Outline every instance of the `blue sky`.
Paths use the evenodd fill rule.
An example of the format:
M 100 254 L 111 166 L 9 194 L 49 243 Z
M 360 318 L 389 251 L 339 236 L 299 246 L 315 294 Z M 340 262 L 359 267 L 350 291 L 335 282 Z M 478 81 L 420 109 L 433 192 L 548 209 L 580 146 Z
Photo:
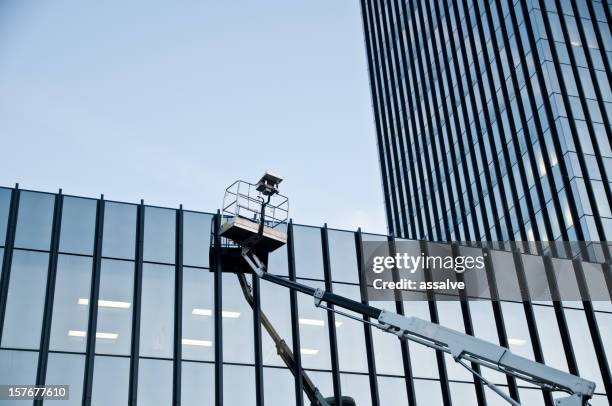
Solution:
M 220 1 L 198 0 L 165 1 L 145 0 L 87 2 L 72 0 L 5 0 L 0 3 L 0 185 L 10 186 L 19 181 L 23 188 L 54 191 L 61 187 L 68 194 L 96 196 L 103 192 L 108 199 L 136 202 L 143 198 L 147 204 L 211 211 L 220 205 L 224 188 L 236 179 L 256 180 L 264 170 L 271 169 L 285 178 L 282 191 L 290 197 L 291 215 L 297 223 L 319 225 L 326 222 L 333 227 L 385 232 L 385 222 L 359 2 L 352 0 L 252 0 Z

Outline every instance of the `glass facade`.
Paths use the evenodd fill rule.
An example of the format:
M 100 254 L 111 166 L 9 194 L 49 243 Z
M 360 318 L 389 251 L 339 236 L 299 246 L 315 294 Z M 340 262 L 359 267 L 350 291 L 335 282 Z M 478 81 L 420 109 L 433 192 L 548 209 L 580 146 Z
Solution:
M 388 226 L 390 234 L 412 239 L 453 241 L 558 240 L 604 241 L 612 239 L 611 195 L 612 165 L 612 101 L 611 80 L 612 47 L 610 2 L 597 0 L 397 0 L 361 0 L 362 12 Z
M 217 396 L 223 396 L 223 405 L 309 405 L 303 390 L 296 390 L 295 378 L 279 358 L 272 340 L 262 328 L 261 364 L 255 350 L 253 311 L 244 299 L 236 276 L 209 270 L 208 255 L 213 215 L 208 214 L 0 188 L 0 223 L 4 230 L 0 252 L 2 267 L 0 278 L 0 384 L 70 384 L 71 398 L 56 404 L 115 405 L 213 405 Z M 401 342 L 393 336 L 348 318 L 331 315 L 314 306 L 312 298 L 298 293 L 293 301 L 289 291 L 262 280 L 260 286 L 261 308 L 296 355 L 300 355 L 301 365 L 326 397 L 337 393 L 354 397 L 360 405 L 438 405 L 505 404 L 454 363 L 452 359 L 413 342 Z M 597 395 L 592 404 L 604 404 L 610 395 L 608 362 L 611 356 L 612 307 L 609 302 L 584 303 L 568 302 L 557 308 L 552 302 L 531 303 L 482 301 L 465 303 L 404 300 L 396 302 L 372 302 L 374 306 L 430 320 L 511 348 L 515 353 L 585 377 L 597 382 Z M 291 224 L 289 244 L 271 257 L 269 271 L 358 300 L 367 300 L 360 286 L 360 241 L 387 240 L 384 236 Z M 500 374 L 485 372 L 485 376 L 527 405 L 552 405 L 550 394 Z M 222 323 L 214 323 L 218 309 Z M 214 356 L 218 348 L 223 357 Z M 262 378 L 260 391 L 256 383 Z

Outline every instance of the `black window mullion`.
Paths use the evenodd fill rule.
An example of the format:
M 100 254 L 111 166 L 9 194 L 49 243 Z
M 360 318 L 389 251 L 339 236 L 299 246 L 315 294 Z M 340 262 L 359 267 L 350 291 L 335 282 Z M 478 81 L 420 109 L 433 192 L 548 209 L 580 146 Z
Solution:
M 173 382 L 173 406 L 180 406 L 181 402 L 182 341 L 182 314 L 183 292 L 183 224 L 184 218 L 182 204 L 176 212 L 175 251 L 175 280 L 174 313 L 174 337 Z
M 342 394 L 339 367 L 338 351 L 335 320 L 335 313 L 332 311 L 327 311 L 329 338 L 333 384 L 335 404 L 340 406 Z M 327 224 L 325 224 L 321 230 L 321 237 L 323 260 L 323 266 L 325 282 L 325 290 L 328 292 L 333 292 L 333 288 L 329 250 L 329 242 Z M 327 304 L 327 308 L 333 309 L 335 307 L 331 304 Z
M 219 233 L 221 222 L 221 215 L 219 209 L 213 221 L 213 243 L 215 248 L 214 269 L 214 330 L 214 348 L 215 354 L 214 358 L 215 364 L 215 406 L 223 406 L 223 340 L 222 301 L 222 280 L 221 257 L 221 237 Z
M 261 313 L 260 284 L 259 277 L 252 277 L 252 284 L 253 306 L 253 324 L 254 346 L 255 387 L 256 399 L 256 406 L 264 406 L 264 379 L 263 372 L 262 349 Z
M 290 299 L 291 324 L 292 334 L 292 343 L 294 358 L 294 367 L 293 371 L 295 388 L 295 393 L 296 405 L 302 406 L 304 402 L 303 395 L 303 381 L 302 377 L 300 333 L 299 328 L 299 316 L 297 294 L 296 290 L 290 289 L 289 295 Z M 294 250 L 293 223 L 291 219 L 288 224 L 287 241 L 288 274 L 291 281 L 296 281 L 295 255 Z
M 102 243 L 104 220 L 104 216 L 105 202 L 103 194 L 97 202 L 96 213 L 96 219 L 94 243 L 94 255 L 92 263 L 92 273 L 89 303 L 89 315 L 87 333 L 86 353 L 85 360 L 85 373 L 83 387 L 83 405 L 87 406 L 91 405 L 92 395 L 95 352 L 97 324 L 99 291 L 100 285 L 101 263 Z
M 135 256 L 136 260 L 135 265 L 135 272 L 132 327 L 130 369 L 129 402 L 130 406 L 137 406 L 140 345 L 141 301 L 142 295 L 143 262 L 143 255 L 145 206 L 142 200 L 137 210 L 137 220 L 136 241 Z
M 38 385 L 43 385 L 45 382 L 51 331 L 51 326 L 57 270 L 59 244 L 63 204 L 63 199 L 62 190 L 60 189 L 58 194 L 55 195 L 53 219 L 52 222 L 52 232 L 49 251 L 49 263 L 48 267 L 45 300 L 41 333 L 40 350 L 38 361 L 36 383 Z M 38 406 L 42 405 L 42 400 L 35 400 L 33 405 Z
M 7 226 L 4 250 L 4 255 L 2 265 L 2 273 L 0 279 L 0 343 L 2 338 L 3 329 L 6 307 L 12 260 L 14 245 L 17 220 L 20 195 L 19 185 L 17 183 L 11 193 L 9 216 Z

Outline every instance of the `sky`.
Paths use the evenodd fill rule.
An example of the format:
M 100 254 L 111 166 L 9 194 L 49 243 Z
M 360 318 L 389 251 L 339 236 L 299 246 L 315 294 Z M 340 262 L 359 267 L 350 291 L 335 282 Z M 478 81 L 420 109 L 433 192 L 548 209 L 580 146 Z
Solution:
M 90 2 L 74 0 L 3 0 L 0 4 L 0 186 L 12 186 L 18 182 L 21 188 L 54 192 L 61 188 L 67 194 L 96 197 L 103 193 L 106 199 L 172 207 L 211 212 L 220 206 L 225 188 L 238 178 L 254 182 L 268 169 L 285 177 L 280 190 L 290 198 L 290 214 L 296 223 L 385 232 L 386 225 L 359 2 L 352 0 L 239 0 L 231 1 L 189 0 L 171 1 L 143 0 Z

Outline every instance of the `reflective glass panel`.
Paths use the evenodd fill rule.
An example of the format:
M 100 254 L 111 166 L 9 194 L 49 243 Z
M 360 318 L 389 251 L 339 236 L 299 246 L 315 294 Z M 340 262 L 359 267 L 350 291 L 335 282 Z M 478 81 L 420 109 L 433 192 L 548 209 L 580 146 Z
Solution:
M 458 301 L 438 301 L 436 304 L 437 306 L 440 325 L 450 328 L 465 334 L 461 305 Z M 449 379 L 453 380 L 468 381 L 468 382 L 472 380 L 472 376 L 466 369 L 456 362 L 454 360 L 449 354 L 445 354 L 445 358 L 446 368 Z
M 223 379 L 223 402 L 225 406 L 234 406 L 255 405 L 255 380 L 254 367 L 223 364 L 223 373 L 225 377 L 231 377 L 231 379 Z
M 0 350 L 0 381 L 0 385 L 31 385 L 35 384 L 36 380 L 38 352 L 28 351 Z M 34 401 L 28 400 L 13 401 L 5 400 L 0 400 L 0 405 L 5 406 L 13 405 L 14 406 L 21 406 L 32 405 Z
M 572 326 L 569 330 L 573 348 L 580 376 L 592 381 L 596 383 L 596 390 L 601 393 L 604 393 L 604 386 L 597 360 L 597 356 L 594 349 L 593 344 L 585 314 L 583 310 L 566 309 L 565 312 L 568 326 Z
M 71 197 L 63 197 L 62 218 L 60 240 L 60 251 L 64 252 L 91 255 L 93 251 L 95 233 L 96 211 L 97 202 L 95 200 Z
M 85 352 L 86 348 L 86 335 L 88 328 L 89 305 L 91 284 L 92 262 L 91 258 L 71 255 L 59 255 L 58 259 L 53 308 L 51 329 L 50 350 Z
M 314 371 L 307 371 L 308 375 L 314 384 L 325 398 L 334 396 L 332 377 L 331 373 L 326 372 Z M 306 394 L 304 394 L 305 404 L 307 405 L 308 403 Z
M 381 405 L 408 406 L 408 399 L 407 395 L 406 382 L 404 378 L 400 378 L 377 376 L 378 384 L 378 390 L 380 402 Z
M 39 349 L 40 342 L 45 296 L 48 265 L 48 254 L 44 253 L 15 250 L 13 254 L 2 339 L 2 347 L 18 348 Z
M 437 360 L 434 350 L 418 343 L 409 343 L 409 350 L 414 376 L 428 378 L 438 378 L 439 374 Z M 404 301 L 404 314 L 422 319 L 430 322 L 430 314 L 428 302 L 424 301 Z
M 417 404 L 421 404 L 429 406 L 442 406 L 443 404 L 440 383 L 439 381 L 433 381 L 427 380 L 415 379 L 414 381 L 415 393 L 417 401 Z
M 253 331 L 252 310 L 245 299 L 236 275 L 232 274 L 223 274 L 222 314 L 223 322 L 223 339 L 224 361 L 231 362 L 254 363 L 253 352 Z M 246 279 L 250 282 L 251 278 L 249 275 Z
M 467 383 L 449 382 L 451 396 L 453 404 L 466 405 L 476 405 L 478 404 L 475 391 L 475 385 Z
M 206 269 L 184 267 L 183 272 L 182 338 L 182 355 L 183 359 L 201 360 L 214 360 L 214 324 L 213 305 L 214 301 L 213 278 L 213 274 Z
M 10 208 L 11 189 L 0 188 L 0 246 L 4 246 L 5 242 L 8 219 Z
M 2 266 L 4 254 L 4 248 L 0 248 L 0 279 L 2 276 Z
M 267 271 L 274 274 L 284 276 L 288 276 L 288 258 L 287 247 L 286 245 L 277 249 L 269 254 L 268 260 Z
M 131 343 L 131 329 L 133 306 L 134 274 L 134 263 L 130 261 L 103 259 L 101 266 L 100 286 L 98 308 L 96 347 L 96 354 L 110 354 L 129 355 Z
M 169 266 L 145 263 L 143 268 L 140 337 L 140 355 L 154 357 L 171 358 L 173 354 L 174 318 L 174 287 L 175 267 Z
M 372 406 L 369 382 L 369 376 L 367 375 L 342 373 L 340 376 L 341 380 L 341 387 L 342 395 L 352 397 L 359 406 Z
M 136 223 L 137 215 L 137 206 L 112 202 L 105 202 L 102 255 L 106 257 L 134 259 L 135 255 Z
M 148 359 L 142 358 L 139 360 L 138 377 L 138 393 L 137 404 L 145 406 L 164 406 L 172 404 L 172 397 L 173 365 L 171 361 Z
M 340 315 L 336 315 L 335 319 L 339 364 L 340 371 L 357 372 L 368 372 L 366 352 L 365 337 L 363 323 Z M 333 292 L 344 297 L 360 302 L 360 288 L 355 285 L 350 285 L 335 283 L 333 285 Z M 359 318 L 363 317 L 356 313 L 344 310 L 347 313 Z
M 397 375 L 404 375 L 401 347 L 399 339 L 393 335 L 376 328 L 372 328 L 373 346 L 376 350 L 374 354 L 377 372 L 382 374 Z M 393 312 L 396 310 L 394 302 L 371 302 L 370 304 L 375 307 Z
M 522 304 L 517 303 L 501 302 L 503 316 L 510 350 L 516 354 L 533 360 L 534 358 L 530 336 Z
M 185 211 L 183 213 L 183 261 L 184 265 L 205 267 L 209 267 L 209 251 L 212 215 Z
M 568 372 L 568 369 L 564 351 L 560 350 L 563 346 L 555 313 L 554 308 L 546 306 L 533 305 L 533 309 L 537 324 L 537 328 L 546 365 Z
M 314 306 L 312 295 L 310 296 L 298 293 L 298 312 L 299 316 L 301 353 L 302 366 L 305 368 L 322 369 L 331 370 L 331 362 L 329 345 L 328 322 L 327 311 Z M 307 285 L 317 288 L 324 289 L 324 283 L 310 282 Z
M 85 355 L 68 354 L 50 353 L 48 358 L 48 362 L 45 383 L 51 385 L 69 385 L 69 400 L 53 400 L 45 401 L 44 404 L 53 405 L 70 405 L 77 406 L 82 404 Z
M 128 401 L 130 364 L 130 359 L 122 357 L 96 356 L 94 362 L 94 368 L 91 406 L 127 405 Z
M 293 226 L 294 247 L 295 257 L 296 276 L 302 278 L 307 278 L 324 280 L 322 251 L 321 238 L 321 232 L 320 228 L 301 226 Z
M 287 344 L 292 350 L 292 339 L 289 292 L 286 288 L 261 280 L 260 287 L 260 292 L 261 310 L 272 324 L 279 335 Z M 262 351 L 263 361 L 265 365 L 269 365 L 286 366 L 277 353 L 276 345 L 267 332 L 262 326 Z
M 193 362 L 188 362 L 184 361 L 181 365 L 181 405 L 186 406 L 199 406 L 205 404 L 214 404 L 215 381 L 214 372 L 214 364 Z
M 176 210 L 164 209 L 152 207 L 145 207 L 144 243 L 143 256 L 145 261 L 168 263 L 175 263 L 175 250 L 176 240 L 175 236 L 176 224 Z
M 333 281 L 349 282 L 358 284 L 359 280 L 356 251 L 355 236 L 352 232 L 329 230 L 328 233 L 330 259 L 331 275 Z
M 612 314 L 600 312 L 596 312 L 596 318 L 601 336 L 603 343 L 612 343 Z M 609 346 L 604 348 L 609 365 L 612 364 L 612 347 Z
M 264 382 L 264 397 L 266 406 L 283 406 L 295 404 L 295 390 L 293 373 L 285 368 L 273 368 L 268 367 L 263 368 Z
M 22 248 L 27 248 L 43 250 L 49 250 L 51 237 L 55 196 L 50 194 L 22 191 L 20 194 L 16 233 L 15 238 L 15 247 Z
M 497 345 L 499 344 L 492 304 L 490 301 L 481 300 L 477 301 L 469 301 L 470 313 L 475 336 Z M 481 368 L 481 372 L 485 378 L 495 383 L 502 384 L 507 383 L 506 375 L 488 368 Z

